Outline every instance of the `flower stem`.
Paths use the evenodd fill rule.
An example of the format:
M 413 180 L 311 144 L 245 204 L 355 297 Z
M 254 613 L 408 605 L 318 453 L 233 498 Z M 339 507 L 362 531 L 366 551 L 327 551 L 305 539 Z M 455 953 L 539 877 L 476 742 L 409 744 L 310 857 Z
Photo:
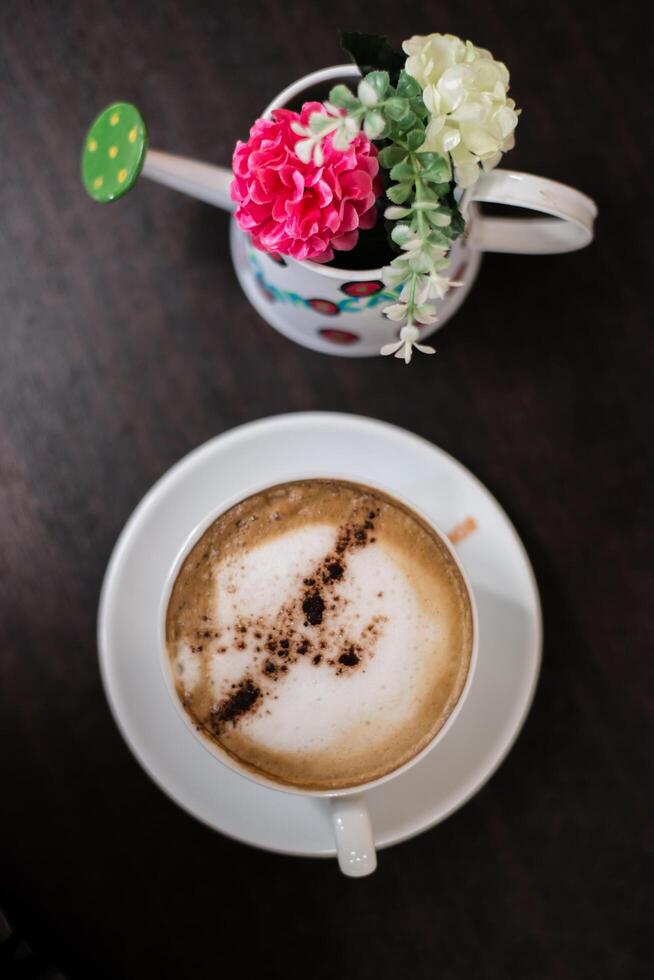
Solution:
M 418 275 L 414 272 L 412 274 L 407 303 L 407 325 L 411 327 L 414 323 L 415 293 L 418 281 Z
M 425 232 L 425 222 L 426 220 L 423 209 L 419 208 L 423 201 L 423 183 L 417 172 L 414 180 L 415 194 L 415 203 L 419 206 L 417 210 L 417 231 L 423 240 L 428 236 Z M 412 153 L 412 161 L 415 167 L 420 165 Z
M 417 212 L 416 217 L 417 231 L 420 238 L 424 241 L 429 233 L 428 228 L 425 227 L 426 219 L 424 211 L 419 208 L 423 201 L 423 183 L 416 170 L 420 165 L 414 154 L 411 154 L 411 159 L 416 173 L 414 178 L 415 198 L 415 203 L 419 206 Z M 415 296 L 419 278 L 419 273 L 412 272 L 407 302 L 407 325 L 410 326 L 414 325 L 415 305 Z

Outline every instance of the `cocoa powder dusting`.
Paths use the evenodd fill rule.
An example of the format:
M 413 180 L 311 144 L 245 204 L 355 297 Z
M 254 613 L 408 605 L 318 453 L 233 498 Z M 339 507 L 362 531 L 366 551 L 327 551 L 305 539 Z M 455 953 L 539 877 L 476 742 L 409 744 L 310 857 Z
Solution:
M 337 561 L 328 561 L 326 568 L 326 573 L 323 577 L 323 581 L 327 583 L 331 581 L 337 581 L 342 579 L 344 570 L 341 562 Z
M 341 664 L 348 667 L 355 667 L 359 662 L 359 656 L 355 652 L 354 647 L 350 646 L 344 653 L 339 656 L 338 661 Z
M 214 731 L 218 734 L 224 725 L 230 723 L 235 723 L 246 713 L 250 711 L 260 698 L 261 692 L 251 679 L 247 678 L 240 683 L 234 692 L 211 712 L 211 725 Z
M 306 594 L 303 601 L 302 608 L 307 620 L 308 624 L 313 626 L 321 624 L 325 607 L 324 601 L 320 594 L 316 592 L 311 592 Z
M 373 520 L 379 517 L 379 510 L 371 510 L 339 527 L 331 550 L 308 572 L 301 593 L 280 609 L 274 620 L 268 624 L 262 619 L 239 618 L 232 628 L 231 649 L 246 650 L 246 636 L 252 634 L 257 653 L 265 654 L 252 665 L 260 677 L 261 689 L 247 674 L 237 683 L 231 685 L 231 693 L 209 713 L 208 726 L 214 735 L 219 736 L 227 725 L 236 725 L 244 715 L 258 709 L 266 696 L 276 697 L 273 693 L 274 687 L 302 656 L 311 655 L 311 664 L 329 666 L 338 675 L 344 675 L 361 665 L 363 670 L 369 656 L 375 656 L 373 647 L 379 635 L 379 623 L 384 621 L 384 617 L 377 617 L 361 630 L 357 629 L 358 640 L 341 626 L 337 630 L 330 626 L 329 615 L 337 610 L 336 603 L 340 601 L 340 608 L 347 606 L 347 600 L 336 594 L 339 585 L 347 576 L 347 554 L 375 541 Z M 299 610 L 304 616 L 304 627 L 316 628 L 311 640 L 297 633 Z M 201 641 L 212 636 L 212 630 L 202 628 L 194 635 Z M 222 653 L 228 652 L 229 647 L 222 645 L 217 649 Z M 203 646 L 195 644 L 194 651 L 203 652 Z M 204 623 L 210 622 L 209 617 L 201 617 Z M 219 639 L 220 633 L 215 631 L 214 636 Z

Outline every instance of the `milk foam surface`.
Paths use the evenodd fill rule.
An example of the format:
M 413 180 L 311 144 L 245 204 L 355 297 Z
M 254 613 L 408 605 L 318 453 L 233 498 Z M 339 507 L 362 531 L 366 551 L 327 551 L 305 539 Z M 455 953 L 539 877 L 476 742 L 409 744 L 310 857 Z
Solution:
M 167 621 L 168 648 L 179 694 L 187 710 L 208 735 L 241 762 L 278 781 L 314 788 L 335 788 L 367 781 L 399 766 L 431 739 L 450 713 L 461 692 L 469 664 L 472 633 L 469 599 L 459 571 L 439 538 L 403 506 L 367 488 L 331 481 L 305 481 L 256 496 L 215 523 L 188 556 L 173 591 Z

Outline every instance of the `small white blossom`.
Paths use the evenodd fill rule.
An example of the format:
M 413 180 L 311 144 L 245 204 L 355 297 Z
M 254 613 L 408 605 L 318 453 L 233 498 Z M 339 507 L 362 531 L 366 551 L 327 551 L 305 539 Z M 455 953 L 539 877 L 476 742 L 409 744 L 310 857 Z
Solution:
M 383 308 L 382 312 L 389 319 L 396 322 L 400 322 L 406 318 L 408 310 L 407 309 L 407 302 L 399 302 L 401 303 L 392 304 Z
M 384 308 L 382 313 L 395 322 L 409 321 L 409 326 L 415 321 L 423 325 L 430 325 L 438 320 L 434 309 L 429 300 L 442 300 L 450 288 L 462 285 L 460 281 L 452 281 L 440 273 L 449 263 L 445 250 L 432 245 L 405 226 L 400 228 L 398 238 L 403 244 L 404 253 L 395 258 L 391 264 L 382 270 L 382 278 L 386 286 L 391 289 L 401 288 L 398 302 Z
M 417 322 L 423 326 L 432 325 L 437 322 L 438 318 L 434 310 L 433 306 L 427 303 L 419 303 L 414 308 L 414 314 Z
M 454 165 L 457 183 L 463 187 L 472 185 L 478 179 L 480 167 L 487 170 L 497 165 L 503 153 L 512 148 L 519 113 L 513 100 L 507 96 L 509 85 L 509 73 L 504 63 L 495 61 L 490 53 L 454 36 L 437 34 L 414 36 L 402 44 L 407 55 L 406 72 L 417 80 L 423 89 L 423 100 L 430 114 L 422 150 L 438 153 L 447 158 L 448 153 Z
M 345 150 L 359 133 L 360 125 L 358 121 L 347 116 L 343 116 L 339 110 L 325 102 L 329 115 L 317 112 L 311 114 L 308 126 L 298 122 L 291 123 L 291 129 L 299 136 L 304 137 L 295 144 L 295 151 L 301 162 L 308 163 L 312 158 L 316 166 L 322 166 L 324 159 L 322 142 L 327 135 L 333 134 L 333 147 L 339 150 Z
M 393 260 L 392 264 L 383 268 L 382 273 L 382 279 L 385 285 L 390 289 L 395 288 L 403 283 L 410 277 L 411 273 L 404 256 L 399 256 Z
M 430 272 L 432 268 L 432 260 L 429 254 L 429 245 L 425 246 L 421 243 L 411 249 L 409 256 L 409 266 L 413 272 L 420 274 L 425 274 Z
M 388 344 L 382 347 L 380 353 L 385 356 L 391 355 L 404 360 L 406 364 L 410 363 L 414 347 L 418 351 L 427 354 L 435 354 L 435 348 L 417 342 L 420 335 L 418 328 L 412 324 L 403 327 L 400 332 L 400 337 L 399 341 Z
M 433 270 L 430 274 L 424 277 L 425 281 L 426 289 L 425 299 L 443 299 L 450 288 L 463 286 L 463 282 L 451 280 Z
M 419 240 L 415 232 L 412 231 L 410 225 L 405 223 L 399 223 L 401 224 L 396 224 L 391 233 L 391 239 L 403 249 L 408 242 Z
M 305 126 L 297 122 L 292 122 L 291 127 L 296 134 L 304 137 L 295 144 L 295 151 L 299 159 L 304 163 L 308 163 L 312 158 L 316 166 L 321 166 L 324 160 L 324 156 L 321 144 L 322 139 L 325 134 L 324 130 L 319 133 L 314 132 L 310 126 Z
M 369 82 L 363 79 L 359 83 L 357 93 L 360 102 L 367 108 L 373 108 L 378 104 L 379 100 L 378 95 L 374 87 Z
M 364 132 L 367 138 L 372 141 L 376 139 L 381 135 L 385 128 L 386 123 L 383 114 L 377 110 L 366 114 L 364 122 Z

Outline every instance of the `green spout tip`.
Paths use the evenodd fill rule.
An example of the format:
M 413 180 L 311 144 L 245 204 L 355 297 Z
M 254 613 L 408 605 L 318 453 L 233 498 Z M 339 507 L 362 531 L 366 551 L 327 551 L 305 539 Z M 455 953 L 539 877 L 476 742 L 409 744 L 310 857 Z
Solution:
M 97 116 L 86 135 L 81 158 L 81 175 L 85 189 L 94 200 L 100 203 L 108 203 L 121 197 L 133 187 L 142 169 L 147 149 L 147 132 L 143 118 L 135 106 L 124 102 L 115 102 L 107 107 Z

